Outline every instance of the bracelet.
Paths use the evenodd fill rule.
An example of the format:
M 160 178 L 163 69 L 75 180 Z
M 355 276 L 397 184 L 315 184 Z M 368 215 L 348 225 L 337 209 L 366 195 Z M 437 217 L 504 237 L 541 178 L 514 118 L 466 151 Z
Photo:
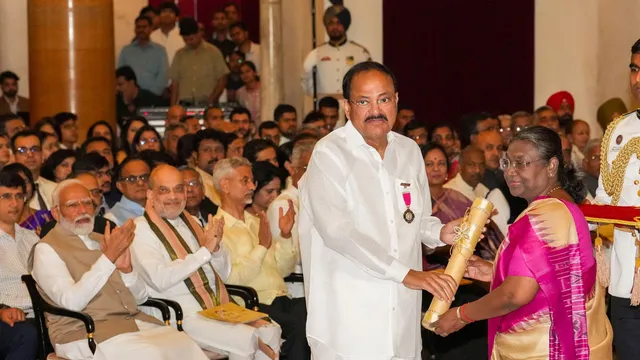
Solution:
M 458 320 L 462 323 L 466 325 L 467 324 L 468 324 L 465 320 L 464 321 L 461 315 L 461 307 L 457 307 L 456 312 Z
M 465 304 L 459 307 L 460 311 L 461 319 L 468 324 L 473 323 L 474 321 L 465 315 L 464 312 L 463 307 L 467 304 Z

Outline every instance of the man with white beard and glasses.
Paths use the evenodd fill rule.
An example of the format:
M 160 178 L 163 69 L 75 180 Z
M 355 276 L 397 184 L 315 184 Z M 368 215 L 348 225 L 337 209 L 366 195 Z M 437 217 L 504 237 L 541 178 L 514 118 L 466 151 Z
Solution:
M 248 324 L 233 324 L 202 318 L 197 312 L 230 302 L 230 298 L 224 283 L 231 270 L 230 258 L 225 248 L 220 246 L 224 222 L 222 218 L 214 219 L 210 214 L 206 228 L 202 228 L 198 220 L 185 211 L 187 196 L 183 173 L 170 165 L 160 165 L 152 171 L 149 184 L 148 200 L 144 216 L 136 218 L 136 233 L 132 253 L 133 263 L 149 287 L 151 295 L 180 302 L 184 315 L 183 326 L 186 333 L 204 349 L 228 356 L 233 360 L 277 359 L 281 332 L 279 326 L 263 321 L 252 322 Z
M 205 360 L 205 356 L 197 345 L 183 333 L 165 325 L 157 319 L 141 312 L 137 306 L 148 299 L 147 286 L 133 269 L 129 247 L 134 237 L 135 226 L 131 218 L 123 226 L 112 230 L 107 225 L 104 235 L 93 233 L 95 205 L 87 188 L 78 180 L 72 179 L 61 182 L 52 194 L 52 215 L 57 221 L 56 225 L 34 248 L 30 266 L 34 279 L 38 282 L 40 294 L 47 302 L 66 309 L 84 312 L 90 315 L 96 324 L 94 335 L 97 345 L 93 355 L 88 345 L 86 330 L 81 322 L 53 315 L 46 315 L 49 334 L 57 356 L 72 360 L 92 358 L 96 360 L 110 359 L 119 360 L 162 359 L 168 360 L 177 358 Z

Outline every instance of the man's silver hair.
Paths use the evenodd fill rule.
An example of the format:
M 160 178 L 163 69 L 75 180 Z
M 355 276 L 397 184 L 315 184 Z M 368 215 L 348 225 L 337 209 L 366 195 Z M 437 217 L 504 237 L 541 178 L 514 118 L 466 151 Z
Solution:
M 596 138 L 588 141 L 587 145 L 585 147 L 584 151 L 584 155 L 586 156 L 596 147 L 600 148 L 602 140 L 601 138 Z
M 315 143 L 305 142 L 299 142 L 294 146 L 292 154 L 292 161 L 291 161 L 293 166 L 298 166 L 302 158 L 308 154 L 312 153 L 315 145 Z
M 67 179 L 58 184 L 57 186 L 52 193 L 52 208 L 60 205 L 60 195 L 61 193 L 64 189 L 73 185 L 79 185 L 84 186 L 82 182 L 76 179 Z
M 214 167 L 213 172 L 213 180 L 214 186 L 220 193 L 221 189 L 220 183 L 221 179 L 229 177 L 233 172 L 236 169 L 240 167 L 247 166 L 251 168 L 252 164 L 246 158 L 236 157 L 232 157 L 224 159 L 218 161 Z

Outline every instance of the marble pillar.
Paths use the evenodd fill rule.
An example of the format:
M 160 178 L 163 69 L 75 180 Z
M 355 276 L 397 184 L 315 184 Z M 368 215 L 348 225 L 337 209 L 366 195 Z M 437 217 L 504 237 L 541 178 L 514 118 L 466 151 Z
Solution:
M 262 120 L 272 120 L 274 109 L 278 104 L 283 102 L 284 97 L 282 39 L 282 23 L 281 18 L 282 4 L 282 0 L 260 0 L 260 48 L 261 52 L 260 63 L 260 78 L 261 82 L 260 95 L 260 116 Z
M 98 120 L 108 120 L 115 128 L 115 74 L 113 0 L 28 0 L 29 50 L 30 96 L 31 116 L 33 120 L 62 111 L 75 112 L 79 116 L 78 129 L 82 142 L 89 127 Z
M 291 104 L 299 111 L 299 117 L 300 122 L 308 110 L 312 110 L 313 105 L 312 99 L 302 91 L 301 82 L 301 76 L 303 69 L 303 62 L 307 55 L 312 49 L 312 17 L 311 0 L 282 0 L 282 32 L 283 52 L 282 56 L 284 73 L 283 72 L 284 92 L 284 103 Z M 308 105 L 304 104 L 308 99 Z

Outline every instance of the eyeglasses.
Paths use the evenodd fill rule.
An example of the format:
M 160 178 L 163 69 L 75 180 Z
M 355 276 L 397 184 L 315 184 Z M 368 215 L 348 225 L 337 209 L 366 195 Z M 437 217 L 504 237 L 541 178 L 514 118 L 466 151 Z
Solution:
M 517 133 L 529 127 L 527 126 L 521 126 L 523 127 L 518 126 L 514 128 L 514 132 Z
M 103 191 L 99 188 L 94 188 L 96 189 L 91 189 L 89 190 L 92 196 L 95 197 L 101 197 L 103 195 Z
M 501 128 L 499 129 L 500 133 L 509 132 L 511 131 L 511 127 L 503 127 L 505 128 Z
M 34 146 L 30 148 L 26 147 L 19 147 L 16 149 L 16 153 L 22 154 L 33 153 L 31 154 L 39 153 L 43 150 L 42 149 L 40 146 Z
M 355 105 L 360 108 L 366 108 L 370 107 L 372 103 L 370 100 L 366 99 L 361 99 L 356 101 L 349 99 L 349 102 Z M 394 99 L 390 97 L 383 97 L 377 100 L 376 101 L 377 105 L 380 106 L 389 106 L 393 104 L 394 103 Z
M 185 184 L 188 188 L 193 188 L 200 187 L 202 185 L 199 181 L 195 180 L 191 180 Z
M 85 208 L 94 208 L 95 205 L 92 199 L 88 198 L 89 199 L 85 199 L 76 201 L 70 201 L 63 205 L 64 206 L 70 210 L 74 211 L 80 209 L 81 206 Z
M 521 171 L 525 169 L 531 164 L 535 162 L 542 161 L 544 161 L 544 159 L 539 159 L 531 161 L 520 160 L 516 160 L 512 161 L 507 158 L 503 158 L 501 159 L 500 160 L 500 168 L 504 171 L 506 171 L 511 167 L 515 168 L 517 171 Z
M 77 127 L 76 123 L 74 121 L 73 123 L 67 124 L 62 125 L 62 128 L 66 130 L 75 130 Z
M 135 184 L 139 181 L 144 182 L 142 183 L 147 183 L 149 179 L 150 174 L 141 174 L 143 175 L 135 176 L 137 175 L 132 175 L 125 177 L 121 178 L 120 181 L 125 181 L 132 185 Z
M 143 146 L 148 143 L 154 144 L 159 142 L 160 141 L 159 139 L 154 137 L 155 138 L 144 139 L 140 139 L 139 141 L 139 145 Z
M 16 194 L 8 193 L 2 193 L 4 194 L 0 194 L 0 199 L 1 199 L 5 201 L 9 201 L 13 199 L 14 199 L 18 202 L 25 202 L 26 200 L 26 195 L 23 193 L 14 193 Z

